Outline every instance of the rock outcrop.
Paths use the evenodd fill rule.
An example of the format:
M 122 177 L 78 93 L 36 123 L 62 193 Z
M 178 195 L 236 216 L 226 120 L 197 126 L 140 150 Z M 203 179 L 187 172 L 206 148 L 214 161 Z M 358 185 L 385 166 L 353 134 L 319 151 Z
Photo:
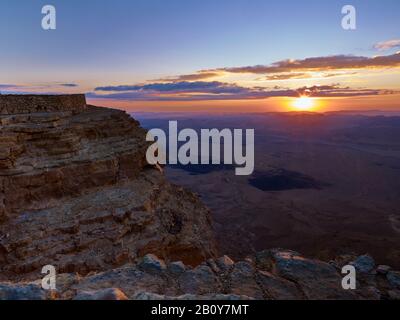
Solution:
M 146 131 L 140 127 L 139 123 L 122 111 L 86 105 L 84 95 L 62 96 L 0 96 L 0 279 L 17 280 L 33 278 L 44 265 L 54 265 L 60 273 L 76 272 L 83 275 L 93 271 L 104 271 L 131 262 L 149 253 L 156 254 L 167 260 L 179 259 L 188 264 L 195 265 L 215 255 L 215 250 L 208 211 L 194 194 L 167 182 L 162 174 L 156 169 L 147 165 L 145 155 L 148 145 L 145 138 Z
M 387 266 L 377 266 L 369 255 L 358 257 L 343 256 L 329 263 L 306 258 L 293 251 L 275 249 L 261 252 L 243 261 L 235 262 L 227 256 L 217 259 L 209 212 L 194 194 L 168 182 L 159 170 L 147 164 L 145 156 L 148 145 L 145 138 L 146 131 L 125 112 L 86 105 L 85 96 L 0 96 L 0 300 L 12 300 L 75 299 L 79 300 L 174 299 L 207 299 L 228 300 L 251 299 L 400 299 L 400 274 Z M 350 264 L 357 268 L 357 290 L 343 290 L 341 267 Z M 44 291 L 41 286 L 42 266 L 53 265 L 57 271 L 56 290 Z
M 57 276 L 57 288 L 53 291 L 41 290 L 40 283 L 0 284 L 0 299 L 23 299 L 27 297 L 31 299 L 90 300 L 248 300 L 315 300 L 319 299 L 330 300 L 396 300 L 400 299 L 399 273 L 392 271 L 384 273 L 377 272 L 382 266 L 375 266 L 370 270 L 357 269 L 357 290 L 343 290 L 342 285 L 341 265 L 352 263 L 346 259 L 358 260 L 357 257 L 340 258 L 329 263 L 306 258 L 293 251 L 277 249 L 261 252 L 237 263 L 225 256 L 218 259 L 209 259 L 196 267 L 187 266 L 181 262 L 166 262 L 151 254 L 147 255 L 135 264 L 129 264 L 103 272 L 95 273 L 82 277 L 76 274 L 61 274 Z

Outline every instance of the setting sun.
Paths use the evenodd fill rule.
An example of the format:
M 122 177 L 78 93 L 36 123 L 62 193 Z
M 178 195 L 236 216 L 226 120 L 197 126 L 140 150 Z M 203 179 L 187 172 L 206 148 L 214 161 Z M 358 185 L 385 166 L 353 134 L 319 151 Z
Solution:
M 310 111 L 314 108 L 315 104 L 314 99 L 306 96 L 302 96 L 294 100 L 293 105 L 295 109 L 302 111 Z

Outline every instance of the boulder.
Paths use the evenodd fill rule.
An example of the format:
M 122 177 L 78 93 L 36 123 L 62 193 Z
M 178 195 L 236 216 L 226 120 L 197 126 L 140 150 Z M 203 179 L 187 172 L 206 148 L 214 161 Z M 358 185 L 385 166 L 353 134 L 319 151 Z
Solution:
M 391 267 L 386 265 L 379 265 L 376 270 L 377 273 L 381 275 L 386 275 L 391 269 Z
M 33 284 L 0 284 L 0 300 L 46 300 L 46 292 L 39 285 Z
M 185 272 L 186 270 L 186 266 L 182 263 L 184 262 L 178 261 L 180 262 L 173 262 L 169 264 L 168 265 L 168 270 L 171 274 L 175 275 L 179 275 Z
M 400 272 L 393 271 L 389 271 L 386 276 L 387 279 L 390 285 L 394 288 L 400 289 Z
M 207 266 L 202 265 L 192 270 L 187 270 L 177 278 L 180 290 L 184 293 L 203 295 L 208 293 L 212 293 L 219 292 L 220 290 L 219 282 L 216 276 L 211 269 Z
M 331 265 L 321 261 L 304 258 L 296 252 L 288 250 L 278 250 L 272 250 L 272 254 L 274 261 L 273 270 L 277 275 L 293 282 L 300 287 L 305 299 L 319 300 L 320 299 L 326 300 L 349 299 L 354 299 L 355 297 L 354 293 L 344 290 L 341 285 L 342 278 L 335 268 Z
M 163 272 L 166 270 L 166 266 L 164 261 L 160 259 L 158 259 L 155 255 L 151 254 L 147 254 L 142 260 L 139 264 L 138 267 L 143 271 L 149 273 L 153 273 L 158 274 Z
M 364 255 L 357 257 L 357 259 L 352 262 L 349 263 L 354 266 L 358 272 L 365 273 L 369 273 L 373 271 L 375 267 L 375 263 L 374 259 L 371 256 L 367 255 Z
M 259 285 L 256 280 L 255 273 L 256 275 L 256 270 L 252 264 L 246 261 L 240 261 L 234 265 L 228 279 L 229 287 L 229 292 L 233 294 L 239 295 L 243 295 L 251 297 L 258 300 L 261 300 L 265 298 L 262 288 Z
M 234 261 L 229 257 L 225 255 L 224 256 L 219 258 L 216 260 L 216 264 L 220 270 L 221 270 L 224 272 L 228 271 L 233 267 L 234 263 Z
M 281 278 L 277 277 L 266 271 L 258 271 L 257 274 L 258 282 L 262 288 L 265 293 L 267 299 L 278 300 L 300 300 L 305 298 L 303 294 L 297 287 L 294 283 L 288 280 Z

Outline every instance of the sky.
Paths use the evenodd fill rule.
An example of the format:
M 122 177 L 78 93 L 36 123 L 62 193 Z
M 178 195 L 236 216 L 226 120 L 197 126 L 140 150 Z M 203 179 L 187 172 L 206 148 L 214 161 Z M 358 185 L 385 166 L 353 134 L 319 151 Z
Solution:
M 345 1 L 289 0 L 272 1 L 264 0 L 84 0 L 77 0 L 0 0 L 0 93 L 85 93 L 90 103 L 132 110 L 149 111 L 260 111 L 369 109 L 400 110 L 400 0 L 349 0 Z M 42 30 L 42 6 L 52 4 L 56 8 L 57 30 Z M 342 6 L 352 4 L 356 9 L 356 30 L 342 29 Z

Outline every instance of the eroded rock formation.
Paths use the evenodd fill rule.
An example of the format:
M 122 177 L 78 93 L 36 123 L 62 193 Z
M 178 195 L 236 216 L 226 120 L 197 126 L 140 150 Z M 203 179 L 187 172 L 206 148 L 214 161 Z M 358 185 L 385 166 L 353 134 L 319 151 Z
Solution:
M 194 265 L 214 255 L 215 251 L 208 212 L 195 195 L 179 187 L 169 184 L 158 170 L 147 165 L 145 154 L 148 145 L 145 138 L 146 132 L 139 124 L 124 112 L 117 110 L 88 106 L 83 95 L 63 96 L 0 96 L 0 279 L 30 279 L 45 265 L 54 265 L 59 272 L 76 272 L 83 274 L 93 271 L 107 270 L 131 262 L 148 253 L 154 253 L 166 259 L 178 259 Z
M 385 266 L 376 266 L 372 258 L 368 256 L 355 257 L 345 256 L 329 263 L 303 257 L 298 253 L 288 250 L 274 249 L 264 251 L 249 257 L 244 261 L 235 262 L 226 256 L 216 259 L 209 259 L 194 268 L 179 262 L 166 262 L 150 254 L 139 260 L 137 264 L 127 264 L 122 267 L 81 277 L 76 274 L 61 274 L 57 276 L 57 290 L 47 291 L 41 289 L 40 280 L 35 283 L 0 284 L 0 299 L 41 299 L 112 300 L 255 300 L 360 300 L 364 299 L 373 300 L 387 299 L 394 300 L 400 299 L 400 273 Z M 343 290 L 341 268 L 345 264 L 353 264 L 357 271 L 357 290 Z
M 145 155 L 148 145 L 145 140 L 146 131 L 125 112 L 86 105 L 84 96 L 0 96 L 0 300 L 43 299 L 117 300 L 136 299 L 400 299 L 400 274 L 387 266 L 376 266 L 372 258 L 368 256 L 355 257 L 345 256 L 329 263 L 306 258 L 293 251 L 276 249 L 260 252 L 244 261 L 234 262 L 227 256 L 217 259 L 208 211 L 194 194 L 167 182 L 162 173 L 146 164 Z M 342 289 L 341 266 L 353 263 L 357 270 L 357 290 L 351 291 Z M 57 267 L 56 290 L 46 291 L 41 288 L 41 268 L 47 264 Z

